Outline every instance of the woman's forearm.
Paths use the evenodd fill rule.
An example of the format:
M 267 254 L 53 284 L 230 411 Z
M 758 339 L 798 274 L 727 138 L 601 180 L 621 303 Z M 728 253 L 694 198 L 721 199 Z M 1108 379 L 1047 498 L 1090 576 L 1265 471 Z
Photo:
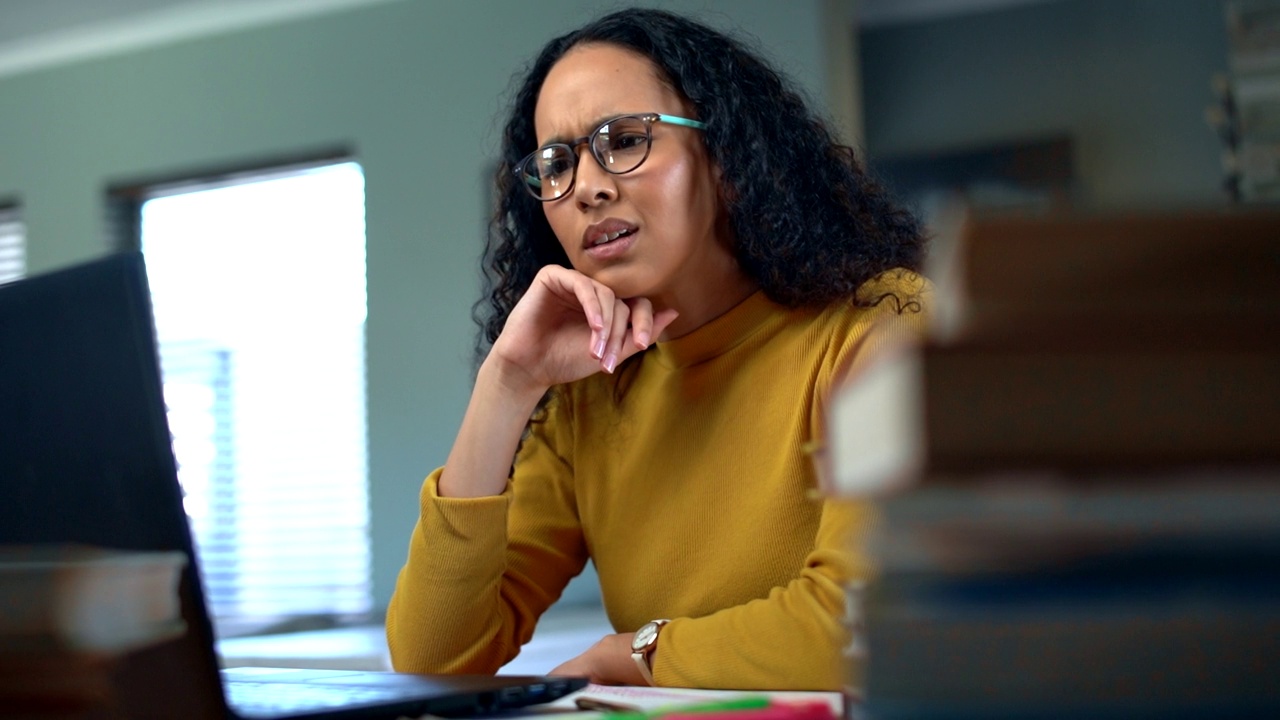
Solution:
M 530 382 L 527 375 L 505 366 L 491 356 L 481 365 L 467 409 L 438 484 L 439 493 L 446 497 L 481 497 L 501 494 L 506 487 L 514 457 L 530 415 L 547 389 Z

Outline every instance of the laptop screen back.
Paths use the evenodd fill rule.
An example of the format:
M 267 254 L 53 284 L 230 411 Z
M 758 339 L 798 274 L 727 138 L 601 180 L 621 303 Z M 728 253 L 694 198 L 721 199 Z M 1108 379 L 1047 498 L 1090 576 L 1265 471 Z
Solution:
M 0 287 L 0 483 L 5 501 L 0 504 L 0 544 L 82 543 L 126 550 L 179 550 L 193 558 L 191 537 L 182 505 L 160 383 L 149 294 L 142 255 L 123 252 L 88 264 Z M 128 717 L 226 717 L 210 626 L 194 561 L 187 564 L 181 583 L 183 613 L 188 629 L 184 637 L 129 654 L 111 667 L 118 710 Z

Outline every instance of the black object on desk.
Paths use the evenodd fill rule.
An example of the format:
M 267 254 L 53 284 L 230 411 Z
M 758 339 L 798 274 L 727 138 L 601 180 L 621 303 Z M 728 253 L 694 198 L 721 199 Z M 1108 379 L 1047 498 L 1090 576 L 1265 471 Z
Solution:
M 110 689 L 94 717 L 162 718 L 393 718 L 425 714 L 458 716 L 488 713 L 550 701 L 587 685 L 584 678 L 441 676 L 333 671 L 254 672 L 242 669 L 220 673 L 174 459 L 162 392 L 149 290 L 142 254 L 130 251 L 0 288 L 0 544 L 80 543 L 124 550 L 178 550 L 190 559 L 180 582 L 182 612 L 188 631 L 180 637 L 115 658 L 109 667 Z M 255 707 L 234 702 L 240 693 L 268 701 Z

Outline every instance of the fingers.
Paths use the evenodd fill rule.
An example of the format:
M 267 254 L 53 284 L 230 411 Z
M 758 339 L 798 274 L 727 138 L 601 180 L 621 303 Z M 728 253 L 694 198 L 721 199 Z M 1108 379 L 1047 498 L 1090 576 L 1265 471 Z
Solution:
M 627 301 L 630 310 L 631 338 L 636 351 L 644 350 L 651 344 L 654 338 L 660 336 L 678 316 L 678 312 L 671 308 L 665 308 L 655 313 L 651 301 L 646 298 L 635 298 Z
M 615 299 L 612 313 L 613 321 L 607 341 L 607 347 L 602 359 L 602 367 L 607 373 L 612 373 L 616 367 L 623 350 L 622 346 L 628 335 L 627 330 L 631 315 L 631 310 L 624 301 Z
M 601 328 L 593 328 L 590 349 L 592 356 L 601 361 L 604 366 L 611 345 L 616 345 L 613 339 L 616 335 L 616 327 L 620 321 L 624 329 L 627 321 L 627 313 L 625 308 L 608 287 L 594 281 L 590 281 L 595 292 L 596 300 L 599 304 L 601 315 Z
M 606 356 L 612 330 L 617 321 L 615 315 L 618 305 L 615 294 L 607 286 L 590 279 L 578 272 L 552 266 L 548 266 L 542 270 L 549 273 L 563 286 L 568 286 L 572 291 L 584 313 L 591 331 L 588 350 L 592 357 L 603 362 Z
M 562 300 L 580 306 L 589 327 L 588 352 L 606 372 L 613 373 L 620 362 L 645 349 L 670 326 L 679 314 L 674 309 L 666 308 L 655 312 L 652 302 L 647 298 L 618 299 L 610 288 L 574 270 L 557 266 L 548 266 L 539 271 L 549 289 Z
M 677 318 L 679 314 L 674 308 L 666 308 L 654 314 L 652 336 L 659 337 Z
M 632 341 L 637 351 L 647 348 L 654 334 L 653 329 L 653 316 L 652 303 L 646 298 L 635 298 L 629 302 L 631 318 L 632 334 Z
M 654 338 L 660 336 L 678 316 L 678 312 L 670 307 L 654 313 L 651 301 L 646 298 L 633 298 L 623 302 L 622 309 L 615 310 L 614 332 L 618 334 L 617 343 L 618 355 L 612 366 L 616 367 L 617 361 L 624 360 L 648 348 Z M 619 322 L 615 319 L 625 314 L 631 327 Z M 606 370 L 613 371 L 606 366 Z
M 593 331 L 593 338 L 611 322 L 611 318 L 605 316 L 605 307 L 612 311 L 612 302 L 604 302 L 600 294 L 600 285 L 581 275 L 582 281 L 572 283 L 571 288 L 583 310 L 589 325 Z

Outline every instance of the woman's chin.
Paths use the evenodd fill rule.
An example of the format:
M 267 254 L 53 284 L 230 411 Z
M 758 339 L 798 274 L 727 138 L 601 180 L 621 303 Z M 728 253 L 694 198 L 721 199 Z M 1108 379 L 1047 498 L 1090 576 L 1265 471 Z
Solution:
M 615 296 L 622 299 L 628 299 L 647 296 L 653 293 L 651 284 L 643 282 L 632 273 L 616 268 L 607 268 L 601 271 L 587 275 L 592 279 L 604 285 L 614 292 Z

